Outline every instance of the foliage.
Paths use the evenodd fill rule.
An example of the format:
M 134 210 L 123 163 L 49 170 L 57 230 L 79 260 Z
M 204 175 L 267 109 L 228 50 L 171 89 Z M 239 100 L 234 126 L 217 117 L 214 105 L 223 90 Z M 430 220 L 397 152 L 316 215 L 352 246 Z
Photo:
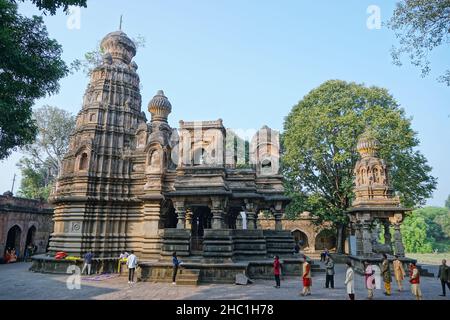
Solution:
M 432 247 L 431 243 L 427 241 L 427 233 L 425 221 L 424 217 L 419 216 L 413 214 L 405 219 L 401 227 L 401 230 L 403 238 L 403 243 L 405 247 L 406 252 L 421 253 L 432 253 Z
M 387 24 L 395 33 L 399 41 L 399 47 L 392 48 L 392 56 L 395 64 L 401 65 L 401 57 L 404 53 L 410 58 L 411 64 L 421 68 L 422 77 L 428 75 L 430 71 L 429 53 L 437 47 L 450 43 L 450 0 L 405 0 L 397 3 L 393 16 Z M 444 83 L 450 87 L 450 69 L 448 69 L 439 77 L 439 81 Z
M 83 59 L 77 59 L 72 62 L 70 68 L 71 72 L 75 72 L 82 71 L 86 76 L 90 76 L 93 70 L 102 63 L 102 58 L 105 52 L 101 47 L 99 42 L 95 49 L 84 54 Z M 145 48 L 146 41 L 144 37 L 140 35 L 136 36 L 138 37 L 131 39 L 135 44 L 137 48 Z
M 32 3 L 37 6 L 39 10 L 41 10 L 45 13 L 49 12 L 53 16 L 56 12 L 56 10 L 62 7 L 64 12 L 68 12 L 69 6 L 75 6 L 86 7 L 86 4 L 87 0 L 31 0 Z M 20 0 L 18 1 L 24 2 L 27 0 Z
M 36 198 L 47 199 L 51 185 L 57 177 L 60 165 L 63 158 L 68 149 L 70 133 L 75 129 L 75 117 L 66 111 L 53 106 L 45 106 L 36 110 L 33 115 L 38 127 L 38 133 L 36 141 L 32 144 L 27 146 L 23 149 L 26 155 L 18 164 L 22 173 L 22 178 L 20 192 L 21 195 L 27 198 Z
M 450 213 L 446 208 L 434 207 L 426 207 L 414 211 L 407 217 L 402 225 L 403 239 L 405 244 L 410 244 L 406 248 L 408 252 L 419 253 L 428 253 L 437 250 L 440 252 L 447 252 L 450 248 Z M 425 238 L 422 237 L 423 230 L 425 230 Z
M 436 179 L 430 175 L 431 170 L 424 156 L 414 148 L 419 144 L 416 134 L 412 129 L 410 119 L 406 118 L 404 111 L 386 89 L 365 86 L 338 80 L 332 80 L 326 82 L 306 95 L 293 109 L 286 118 L 284 126 L 285 131 L 282 137 L 282 168 L 285 179 L 285 187 L 288 194 L 293 200 L 287 209 L 287 214 L 292 217 L 303 211 L 310 211 L 319 218 L 318 223 L 331 220 L 341 231 L 338 235 L 338 244 L 342 237 L 342 231 L 347 222 L 348 217 L 346 213 L 353 199 L 353 170 L 359 156 L 356 151 L 358 137 L 369 127 L 374 131 L 376 137 L 381 143 L 380 156 L 389 163 L 393 187 L 400 192 L 402 203 L 409 208 L 424 203 L 436 186 Z M 342 250 L 343 240 L 338 246 L 338 250 Z
M 450 195 L 449 195 L 445 203 L 445 207 L 450 210 Z
M 35 100 L 44 96 L 57 93 L 59 89 L 58 81 L 68 73 L 67 66 L 61 58 L 62 48 L 55 40 L 49 38 L 47 30 L 41 17 L 34 16 L 30 18 L 24 17 L 17 13 L 17 4 L 7 0 L 0 0 L 0 88 L 0 111 L 1 115 L 0 120 L 0 160 L 10 155 L 13 150 L 32 142 L 38 130 L 32 118 L 32 106 Z

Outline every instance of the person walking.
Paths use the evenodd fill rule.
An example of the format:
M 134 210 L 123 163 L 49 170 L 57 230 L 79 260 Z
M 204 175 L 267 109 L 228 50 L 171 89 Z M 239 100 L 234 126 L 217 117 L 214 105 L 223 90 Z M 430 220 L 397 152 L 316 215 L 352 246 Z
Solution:
M 354 281 L 354 270 L 353 270 L 351 261 L 349 261 L 345 264 L 347 264 L 347 268 L 345 282 L 347 293 L 349 297 L 350 300 L 355 300 Z
M 391 294 L 391 286 L 392 278 L 389 261 L 386 254 L 383 254 L 383 259 L 381 268 L 381 272 L 383 279 L 385 291 L 384 293 L 386 296 L 390 296 Z
M 312 284 L 311 273 L 311 267 L 309 262 L 307 261 L 306 256 L 304 256 L 303 271 L 302 275 L 303 285 L 303 292 L 300 294 L 303 296 L 311 295 L 311 288 Z
M 325 286 L 328 290 L 331 284 L 331 289 L 334 289 L 334 283 L 335 267 L 334 263 L 330 256 L 327 256 L 325 261 L 326 273 L 326 282 Z
M 90 250 L 84 255 L 83 260 L 84 258 L 84 265 L 82 269 L 81 274 L 83 274 L 87 267 L 87 275 L 90 275 L 91 273 L 91 269 L 93 257 L 93 254 L 91 250 Z
M 274 257 L 273 270 L 276 283 L 275 288 L 280 288 L 281 284 L 280 282 L 281 266 L 279 259 L 279 256 L 276 256 Z
M 395 255 L 395 259 L 393 262 L 394 276 L 396 280 L 398 288 L 398 291 L 402 291 L 403 290 L 403 286 L 402 283 L 404 279 L 405 275 L 405 270 L 404 270 L 402 262 L 399 259 L 398 255 Z
M 365 284 L 368 292 L 368 299 L 371 300 L 373 299 L 374 294 L 375 282 L 375 278 L 374 276 L 375 272 L 372 267 L 368 261 L 364 261 Z
M 421 300 L 422 298 L 422 293 L 420 287 L 420 274 L 415 262 L 411 262 L 410 267 L 410 277 L 411 289 L 412 293 L 416 298 L 416 300 Z
M 134 276 L 136 268 L 138 264 L 138 259 L 133 250 L 132 251 L 131 249 L 130 254 L 127 259 L 127 265 L 129 272 L 129 279 L 128 283 L 130 284 L 134 283 Z
M 176 277 L 178 270 L 179 267 L 181 263 L 182 262 L 178 260 L 176 252 L 173 252 L 172 256 L 173 256 L 172 260 L 173 264 L 172 284 L 176 285 Z
M 441 266 L 439 267 L 438 278 L 440 279 L 442 287 L 442 293 L 440 296 L 446 297 L 446 286 L 450 289 L 450 269 L 446 264 L 446 260 L 444 259 L 443 258 Z

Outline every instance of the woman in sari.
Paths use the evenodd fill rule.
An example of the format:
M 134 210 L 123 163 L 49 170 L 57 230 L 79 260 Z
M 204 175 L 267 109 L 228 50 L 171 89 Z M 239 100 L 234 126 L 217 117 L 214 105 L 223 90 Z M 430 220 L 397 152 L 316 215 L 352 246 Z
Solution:
M 9 262 L 11 255 L 11 250 L 9 247 L 5 252 L 4 257 L 4 261 L 5 263 L 9 263 Z
M 300 294 L 303 296 L 311 295 L 311 287 L 312 283 L 311 276 L 311 267 L 309 262 L 307 261 L 306 256 L 304 256 L 303 271 L 302 279 L 303 281 L 303 292 Z
M 373 299 L 373 294 L 375 286 L 375 278 L 374 276 L 375 272 L 372 267 L 367 260 L 364 262 L 365 278 L 365 284 L 368 291 L 368 299 L 371 300 Z
M 17 262 L 17 257 L 15 249 L 13 248 L 10 252 L 10 257 L 8 263 L 12 263 Z

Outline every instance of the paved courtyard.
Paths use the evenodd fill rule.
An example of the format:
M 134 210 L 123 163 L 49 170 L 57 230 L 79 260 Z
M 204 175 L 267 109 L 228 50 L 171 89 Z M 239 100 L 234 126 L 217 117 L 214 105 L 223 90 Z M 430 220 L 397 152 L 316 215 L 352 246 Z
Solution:
M 272 300 L 312 300 L 316 299 L 337 300 L 347 300 L 344 284 L 345 270 L 345 265 L 336 265 L 335 288 L 334 290 L 324 288 L 325 277 L 323 273 L 316 274 L 313 278 L 312 296 L 306 297 L 298 296 L 301 289 L 299 278 L 289 278 L 282 281 L 282 289 L 273 288 L 273 281 L 258 280 L 253 284 L 247 286 L 208 284 L 196 287 L 157 283 L 138 283 L 130 287 L 125 277 L 115 277 L 99 281 L 93 281 L 83 276 L 81 283 L 81 289 L 68 290 L 66 283 L 68 276 L 32 273 L 28 271 L 30 263 L 17 263 L 19 264 L 0 265 L 0 300 L 20 299 L 31 300 L 61 299 L 70 300 L 103 299 L 107 300 L 152 299 L 185 299 L 206 300 L 210 299 L 241 300 L 249 299 Z M 421 287 L 426 300 L 450 300 L 449 295 L 445 298 L 438 296 L 441 292 L 440 283 L 436 278 L 423 278 Z M 392 297 L 385 297 L 380 289 L 375 291 L 375 300 L 409 300 L 413 298 L 409 290 L 409 283 L 405 281 L 405 292 L 397 292 L 395 284 Z M 362 275 L 357 275 L 355 285 L 357 299 L 366 299 L 366 292 Z

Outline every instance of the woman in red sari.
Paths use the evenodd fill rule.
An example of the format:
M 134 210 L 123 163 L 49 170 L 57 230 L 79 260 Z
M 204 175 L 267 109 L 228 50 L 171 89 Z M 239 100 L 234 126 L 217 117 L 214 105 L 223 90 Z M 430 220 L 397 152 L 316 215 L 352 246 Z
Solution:
M 300 294 L 303 296 L 311 295 L 311 287 L 312 283 L 311 274 L 311 267 L 309 262 L 307 261 L 306 256 L 304 256 L 303 271 L 302 279 L 303 281 L 303 292 Z
M 9 263 L 10 258 L 11 256 L 11 252 L 9 247 L 5 252 L 4 257 L 4 263 Z

